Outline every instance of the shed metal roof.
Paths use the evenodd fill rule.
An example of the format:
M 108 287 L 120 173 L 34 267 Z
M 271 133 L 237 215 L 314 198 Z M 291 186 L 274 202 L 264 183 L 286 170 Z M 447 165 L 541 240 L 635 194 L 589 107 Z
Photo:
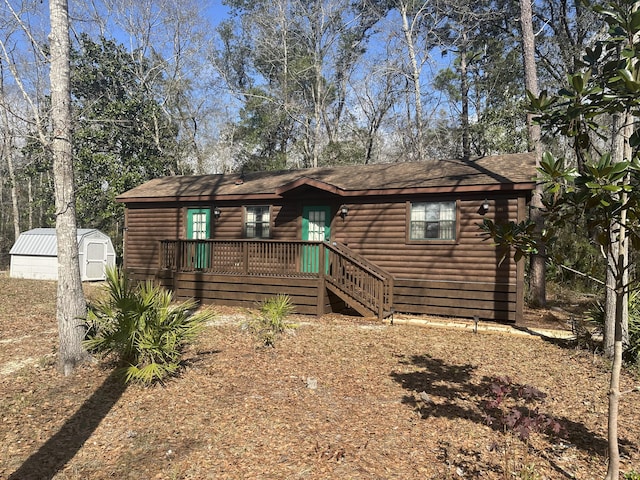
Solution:
M 117 200 L 121 202 L 140 202 L 183 201 L 213 199 L 276 198 L 297 190 L 308 188 L 324 190 L 340 196 L 406 194 L 434 192 L 479 191 L 533 189 L 535 185 L 535 156 L 529 153 L 490 156 L 469 160 L 437 160 L 421 162 L 325 167 L 296 170 L 231 174 L 163 177 L 151 180 L 118 196 Z
M 17 240 L 9 252 L 12 255 L 43 256 L 57 256 L 57 240 L 55 228 L 37 228 L 21 233 Z M 77 229 L 77 240 L 79 244 L 84 236 L 97 232 L 104 235 L 96 229 Z

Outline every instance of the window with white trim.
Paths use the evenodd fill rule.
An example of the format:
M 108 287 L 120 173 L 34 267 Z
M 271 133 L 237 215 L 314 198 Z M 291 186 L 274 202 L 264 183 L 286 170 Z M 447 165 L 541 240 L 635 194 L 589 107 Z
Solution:
M 450 201 L 448 202 L 421 202 L 411 203 L 409 240 L 455 240 L 456 236 L 456 201 Z
M 245 238 L 270 238 L 270 206 L 248 206 L 245 210 Z

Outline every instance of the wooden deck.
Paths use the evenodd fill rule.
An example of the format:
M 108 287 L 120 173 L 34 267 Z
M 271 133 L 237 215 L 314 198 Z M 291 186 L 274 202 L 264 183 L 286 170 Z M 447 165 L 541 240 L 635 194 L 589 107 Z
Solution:
M 485 281 L 428 280 L 390 274 L 339 243 L 264 240 L 164 240 L 158 242 L 156 266 L 126 268 L 133 279 L 154 279 L 175 292 L 178 298 L 194 298 L 206 303 L 253 308 L 260 302 L 280 293 L 289 294 L 298 313 L 318 316 L 333 312 L 340 312 L 348 307 L 367 317 L 385 318 L 393 312 L 421 315 L 449 316 L 517 323 L 522 314 L 522 299 L 517 295 L 515 283 L 507 280 L 497 281 L 489 278 Z
M 279 293 L 289 294 L 299 313 L 315 314 L 319 315 L 332 311 L 334 305 L 341 302 L 357 311 L 364 316 L 372 316 L 383 319 L 393 312 L 393 277 L 385 271 L 351 251 L 346 246 L 335 243 L 298 241 L 208 240 L 162 240 L 160 248 L 159 276 L 165 285 L 175 290 L 178 297 L 192 297 L 207 303 L 219 302 L 229 305 L 254 306 L 258 302 Z

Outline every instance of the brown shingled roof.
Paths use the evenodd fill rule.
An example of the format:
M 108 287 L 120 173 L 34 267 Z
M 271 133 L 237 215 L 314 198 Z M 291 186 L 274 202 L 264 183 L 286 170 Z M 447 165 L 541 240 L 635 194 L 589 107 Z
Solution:
M 532 153 L 482 157 L 470 161 L 456 160 L 445 160 L 383 164 L 342 166 L 283 171 L 246 173 L 241 179 L 240 174 L 226 174 L 195 176 L 173 176 L 154 179 L 124 193 L 117 198 L 120 202 L 186 200 L 261 198 L 276 198 L 300 188 L 315 188 L 343 196 L 352 196 L 370 194 L 384 194 L 468 191 L 479 190 L 533 189 L 536 163 Z

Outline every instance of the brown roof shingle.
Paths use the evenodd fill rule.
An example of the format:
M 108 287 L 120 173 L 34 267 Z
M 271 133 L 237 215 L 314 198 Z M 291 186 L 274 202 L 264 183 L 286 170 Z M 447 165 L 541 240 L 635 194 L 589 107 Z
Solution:
M 241 179 L 240 174 L 225 174 L 194 176 L 172 176 L 153 179 L 118 196 L 119 202 L 151 201 L 257 198 L 271 198 L 283 196 L 299 188 L 317 188 L 345 196 L 373 194 L 390 194 L 438 191 L 533 189 L 535 173 L 535 159 L 532 153 L 482 157 L 472 160 L 440 160 L 436 161 L 326 167 L 296 170 L 246 173 Z

